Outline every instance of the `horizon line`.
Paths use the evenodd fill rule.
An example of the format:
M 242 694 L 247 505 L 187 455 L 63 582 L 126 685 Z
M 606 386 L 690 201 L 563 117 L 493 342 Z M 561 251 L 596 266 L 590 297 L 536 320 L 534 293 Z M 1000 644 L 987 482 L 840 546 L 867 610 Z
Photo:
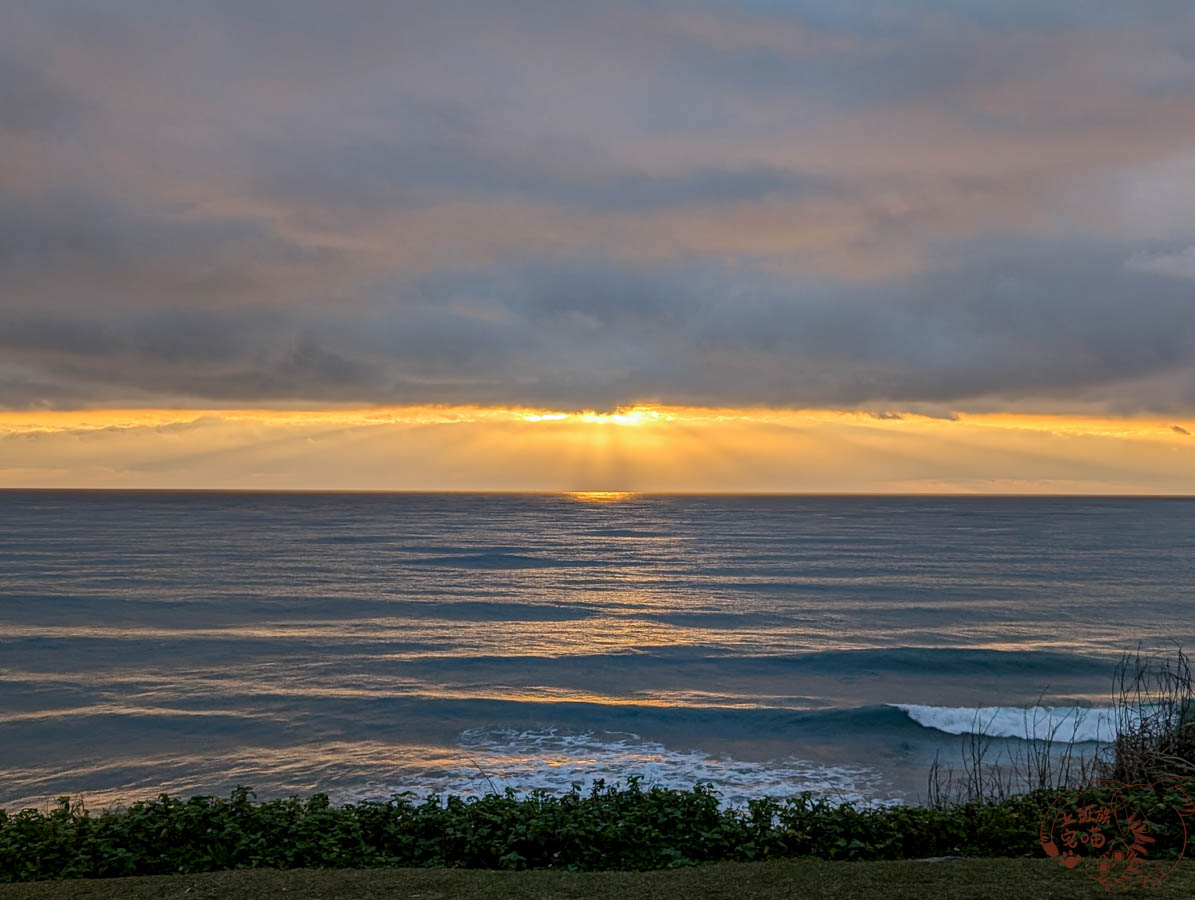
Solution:
M 129 493 L 262 494 L 473 495 L 541 496 L 568 496 L 606 494 L 624 494 L 630 496 L 653 497 L 776 497 L 867 498 L 890 497 L 923 498 L 1095 499 L 1163 499 L 1194 500 L 1195 493 L 1075 492 L 893 491 L 763 491 L 705 490 L 683 491 L 620 489 L 462 489 L 310 488 L 182 487 L 142 487 L 0 486 L 0 493 Z

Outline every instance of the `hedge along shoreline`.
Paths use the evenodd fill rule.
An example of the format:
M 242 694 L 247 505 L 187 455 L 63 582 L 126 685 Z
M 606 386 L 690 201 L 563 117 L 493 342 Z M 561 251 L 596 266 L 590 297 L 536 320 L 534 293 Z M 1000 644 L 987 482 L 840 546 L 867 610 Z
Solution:
M 334 807 L 325 794 L 258 801 L 248 788 L 235 788 L 229 798 L 168 796 L 94 814 L 66 796 L 47 812 L 29 808 L 13 815 L 0 811 L 0 882 L 205 872 L 243 868 L 465 867 L 494 869 L 647 870 L 708 862 L 814 857 L 830 860 L 891 860 L 953 855 L 973 857 L 1029 857 L 1042 855 L 1039 835 L 1042 818 L 1059 797 L 1057 791 L 1039 791 L 995 803 L 972 803 L 939 809 L 918 806 L 856 807 L 803 794 L 794 798 L 753 800 L 742 809 L 722 809 L 712 785 L 683 790 L 642 786 L 640 778 L 630 778 L 625 785 L 595 784 L 588 793 L 514 795 L 514 791 L 468 799 L 432 796 L 418 802 L 406 796 Z M 1184 794 L 1143 788 L 1134 791 L 1131 801 L 1157 823 L 1151 857 L 1176 858 L 1183 848 L 1183 822 L 1172 815 Z

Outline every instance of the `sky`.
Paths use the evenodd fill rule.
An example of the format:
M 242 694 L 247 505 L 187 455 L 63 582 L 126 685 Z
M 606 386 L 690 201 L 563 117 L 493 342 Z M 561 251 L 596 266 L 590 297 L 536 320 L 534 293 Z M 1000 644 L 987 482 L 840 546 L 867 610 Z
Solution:
M 1195 5 L 1185 2 L 649 0 L 631 3 L 552 0 L 235 0 L 42 0 L 0 7 L 0 486 L 1195 493 Z

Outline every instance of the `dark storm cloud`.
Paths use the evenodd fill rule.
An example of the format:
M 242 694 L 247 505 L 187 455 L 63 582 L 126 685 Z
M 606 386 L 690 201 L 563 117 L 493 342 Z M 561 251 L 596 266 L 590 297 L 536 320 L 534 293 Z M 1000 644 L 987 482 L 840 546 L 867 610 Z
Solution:
M 1033 248 L 1010 246 L 992 260 L 961 260 L 956 270 L 875 285 L 845 287 L 825 280 L 804 281 L 722 264 L 677 264 L 645 267 L 599 261 L 482 269 L 384 288 L 393 297 L 351 317 L 273 310 L 168 311 L 118 322 L 50 317 L 3 322 L 5 354 L 38 369 L 43 383 L 105 385 L 118 395 L 153 386 L 163 394 L 240 403 L 308 399 L 362 402 L 504 402 L 609 408 L 630 398 L 682 403 L 718 402 L 752 405 L 956 405 L 975 398 L 1107 401 L 1109 384 L 1161 378 L 1138 408 L 1181 409 L 1195 355 L 1195 320 L 1186 283 L 1125 270 L 1117 255 L 1064 244 Z M 1139 299 L 1132 307 L 1120 301 L 1128 293 Z
M 144 399 L 155 395 L 173 400 L 208 397 L 247 405 L 262 399 L 314 398 L 333 402 L 345 391 L 358 397 L 375 390 L 381 378 L 368 361 L 352 359 L 333 350 L 308 325 L 272 310 L 242 309 L 207 311 L 178 308 L 112 318 L 81 314 L 68 319 L 54 313 L 11 318 L 0 314 L 0 350 L 9 361 L 37 374 L 7 385 L 13 392 L 9 405 L 20 408 L 41 405 L 65 407 L 108 397 Z M 58 386 L 56 391 L 46 392 L 46 386 Z
M 1186 4 L 1030 4 L 674 3 L 578 5 L 538 2 L 160 4 L 122 0 L 94 7 L 50 0 L 6 12 L 0 45 L 0 405 L 14 407 L 180 403 L 447 402 L 607 407 L 635 402 L 864 407 L 883 417 L 905 409 L 1070 407 L 1187 412 L 1195 409 L 1195 192 L 1186 178 L 1195 112 L 1195 30 Z

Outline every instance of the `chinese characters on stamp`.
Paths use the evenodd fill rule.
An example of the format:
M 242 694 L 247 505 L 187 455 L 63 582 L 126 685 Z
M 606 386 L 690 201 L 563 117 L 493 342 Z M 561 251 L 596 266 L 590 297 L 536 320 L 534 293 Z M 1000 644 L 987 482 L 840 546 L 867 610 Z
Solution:
M 1040 841 L 1047 856 L 1058 859 L 1065 868 L 1079 870 L 1111 893 L 1136 886 L 1155 887 L 1175 868 L 1185 852 L 1188 819 L 1195 815 L 1195 783 L 1174 779 L 1160 785 L 1131 785 L 1108 780 L 1101 780 L 1062 791 L 1042 819 Z M 1151 796 L 1165 799 L 1150 805 L 1151 819 L 1142 808 L 1141 798 Z M 1167 852 L 1165 858 L 1158 854 L 1160 838 L 1168 849 L 1178 848 L 1177 856 Z

